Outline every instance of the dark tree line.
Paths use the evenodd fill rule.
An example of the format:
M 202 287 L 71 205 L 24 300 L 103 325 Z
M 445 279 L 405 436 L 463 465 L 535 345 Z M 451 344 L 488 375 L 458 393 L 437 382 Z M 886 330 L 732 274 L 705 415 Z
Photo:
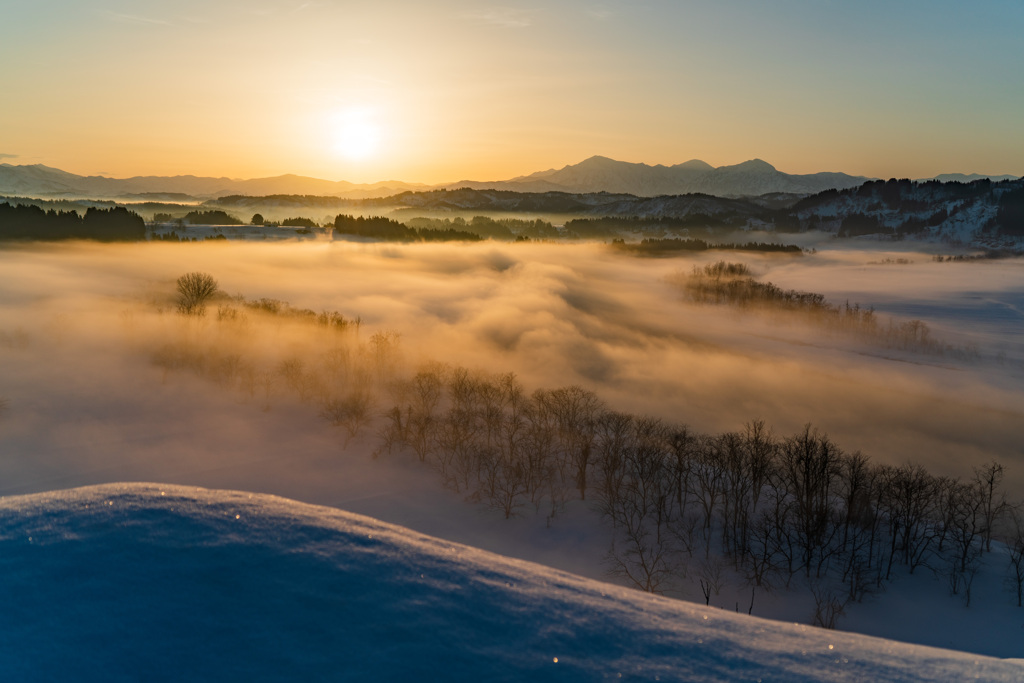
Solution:
M 806 320 L 834 330 L 855 335 L 869 342 L 903 350 L 971 359 L 978 356 L 978 349 L 972 345 L 954 346 L 935 339 L 926 323 L 917 319 L 899 322 L 889 319 L 886 323 L 878 318 L 872 308 L 846 302 L 842 305 L 831 304 L 822 294 L 783 289 L 770 282 L 759 282 L 744 264 L 721 261 L 701 267 L 695 267 L 690 274 L 677 276 L 676 280 L 688 298 L 699 303 L 725 304 L 743 307 L 762 307 L 767 310 L 802 316 Z
M 288 218 L 281 221 L 281 226 L 288 227 L 311 228 L 315 228 L 319 227 L 317 223 L 311 219 L 303 217 L 295 217 L 293 218 Z M 256 214 L 252 222 L 255 226 L 255 219 L 258 214 Z M 265 224 L 265 219 L 263 221 L 261 216 L 261 224 Z
M 386 425 L 381 431 L 381 452 L 408 451 L 437 471 L 446 486 L 501 510 L 507 518 L 527 506 L 556 516 L 567 500 L 575 496 L 584 499 L 595 489 L 591 479 L 596 460 L 594 425 L 605 408 L 595 394 L 575 386 L 527 393 L 513 375 L 486 376 L 472 373 L 463 368 L 440 366 L 422 370 L 409 379 L 392 384 L 395 405 L 385 414 Z
M 884 588 L 898 568 L 913 573 L 926 569 L 941 575 L 949 590 L 969 604 L 972 582 L 982 554 L 989 551 L 999 522 L 1010 517 L 1001 487 L 1004 467 L 994 462 L 976 469 L 968 480 L 936 476 L 917 465 L 878 465 L 859 452 L 848 453 L 810 425 L 790 436 L 778 436 L 762 421 L 750 421 L 742 430 L 717 434 L 700 434 L 681 424 L 609 410 L 595 394 L 576 385 L 527 393 L 512 374 L 488 376 L 439 365 L 393 385 L 394 405 L 386 414 L 379 453 L 407 451 L 434 469 L 448 488 L 512 516 L 528 510 L 548 515 L 550 523 L 571 499 L 589 500 L 598 507 L 611 530 L 610 570 L 641 590 L 661 592 L 678 586 L 682 579 L 696 572 L 708 600 L 721 579 L 721 561 L 746 581 L 753 603 L 756 592 L 800 580 L 814 586 L 820 624 L 833 626 L 844 605 Z M 1009 554 L 1024 578 L 1024 545 L 1018 539 Z
M 1004 193 L 1000 198 L 996 221 L 1000 231 L 1005 235 L 1024 236 L 1024 187 Z
M 429 228 L 411 228 L 400 222 L 384 217 L 367 217 L 339 214 L 334 221 L 334 233 L 360 236 L 387 241 L 418 242 L 463 241 L 479 241 L 483 239 L 477 234 L 452 228 L 439 229 Z
M 646 238 L 638 242 L 626 242 L 622 239 L 612 239 L 613 248 L 633 254 L 650 256 L 669 255 L 679 252 L 697 252 L 711 250 L 752 251 L 756 252 L 801 254 L 802 250 L 800 246 L 775 243 L 758 242 L 736 243 L 711 243 L 704 240 L 691 238 Z
M 170 233 L 156 234 L 151 237 L 152 241 L 177 242 L 192 242 L 227 241 L 227 237 L 222 234 L 209 235 L 202 237 L 190 237 L 187 235 L 179 235 L 173 229 Z
M 754 278 L 751 271 L 745 264 L 721 261 L 701 267 L 694 266 L 693 272 L 682 282 L 690 298 L 701 303 L 726 303 L 738 305 L 769 305 L 792 310 L 800 310 L 816 313 L 842 313 L 840 309 L 828 303 L 822 294 L 783 289 L 769 282 L 760 282 Z
M 209 210 L 203 211 L 196 210 L 188 212 L 183 218 L 184 223 L 203 225 L 244 225 L 241 220 L 221 210 Z
M 561 234 L 550 222 L 539 219 L 534 220 L 506 218 L 496 219 L 485 216 L 475 216 L 468 221 L 461 217 L 440 219 L 418 217 L 407 220 L 407 224 L 410 228 L 444 230 L 453 229 L 473 233 L 485 239 L 513 241 L 519 238 L 544 239 L 558 238 Z
M 334 224 L 335 233 L 360 236 L 389 241 L 414 241 L 417 235 L 416 231 L 400 222 L 385 217 L 375 216 L 369 217 L 340 214 L 336 217 Z
M 144 241 L 146 234 L 145 223 L 139 215 L 120 206 L 104 209 L 89 207 L 83 217 L 74 211 L 44 210 L 36 206 L 4 203 L 0 205 L 0 239 L 22 239 L 50 241 L 72 239 L 88 239 L 107 242 L 118 241 Z

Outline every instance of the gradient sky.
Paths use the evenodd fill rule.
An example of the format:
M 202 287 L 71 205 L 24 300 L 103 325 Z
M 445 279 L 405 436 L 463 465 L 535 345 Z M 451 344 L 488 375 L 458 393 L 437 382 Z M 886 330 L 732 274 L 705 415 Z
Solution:
M 878 177 L 924 177 L 947 172 L 1024 173 L 1024 3 L 1019 0 L 707 0 L 472 2 L 295 0 L 5 0 L 0 13 L 0 161 L 15 164 L 41 163 L 77 173 L 115 176 L 193 174 L 246 178 L 290 173 L 357 182 L 391 179 L 425 182 L 505 178 L 578 162 L 594 153 L 633 162 L 672 164 L 698 158 L 718 166 L 760 157 L 791 174 L 833 170 Z

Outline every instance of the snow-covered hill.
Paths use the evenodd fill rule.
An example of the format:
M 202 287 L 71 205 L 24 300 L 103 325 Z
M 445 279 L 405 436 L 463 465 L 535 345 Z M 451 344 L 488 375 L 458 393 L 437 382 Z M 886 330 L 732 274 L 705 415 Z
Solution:
M 270 496 L 155 484 L 111 484 L 0 499 L 0 667 L 6 681 L 273 680 L 316 681 L 367 680 L 676 680 L 699 681 L 764 680 L 809 681 L 1022 680 L 1024 667 L 1019 663 L 764 620 L 643 594 L 433 538 L 365 517 Z
M 894 180 L 869 182 L 856 189 L 823 192 L 800 200 L 791 209 L 795 222 L 805 229 L 822 229 L 837 232 L 840 236 L 885 235 L 900 238 L 907 237 L 980 247 L 1019 247 L 1024 231 L 1020 209 L 1024 196 L 1024 179 L 995 182 L 982 179 L 968 183 L 954 182 Z

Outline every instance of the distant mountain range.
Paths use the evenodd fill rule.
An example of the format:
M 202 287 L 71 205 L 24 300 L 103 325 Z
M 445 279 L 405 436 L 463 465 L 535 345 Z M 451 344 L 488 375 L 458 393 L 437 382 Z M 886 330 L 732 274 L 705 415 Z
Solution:
M 698 159 L 671 166 L 623 162 L 595 155 L 581 163 L 500 182 L 463 181 L 448 186 L 537 192 L 558 191 L 583 193 L 598 192 L 624 193 L 646 197 L 699 193 L 725 197 L 756 196 L 770 193 L 812 194 L 828 189 L 844 189 L 858 186 L 870 178 L 839 173 L 820 173 L 804 175 L 793 175 L 780 172 L 767 162 L 757 159 L 730 166 L 714 167 Z
M 755 197 L 768 194 L 811 195 L 825 190 L 857 187 L 871 178 L 840 173 L 788 174 L 759 159 L 717 168 L 697 159 L 671 166 L 631 163 L 595 156 L 576 164 L 501 181 L 463 181 L 434 186 L 395 181 L 361 184 L 290 175 L 245 180 L 194 176 L 138 176 L 124 179 L 78 175 L 42 165 L 20 165 L 0 164 L 0 194 L 19 196 L 98 198 L 140 201 L 181 201 L 201 200 L 231 195 L 263 196 L 272 195 L 315 195 L 356 199 L 387 196 L 410 191 L 465 188 L 525 192 L 609 193 L 651 197 L 697 193 L 723 197 Z M 967 182 L 986 177 L 994 180 L 1012 179 L 1016 176 L 996 176 L 945 174 L 936 180 Z
M 1015 180 L 1022 176 L 1006 175 L 987 175 L 974 173 L 968 174 L 954 173 L 948 174 L 941 174 L 929 180 L 937 180 L 941 182 L 954 182 L 969 183 L 977 180 L 988 179 L 995 182 L 1007 180 Z
M 186 201 L 230 195 L 262 196 L 275 194 L 316 195 L 356 198 L 386 196 L 406 191 L 429 189 L 428 185 L 391 181 L 368 184 L 356 184 L 344 181 L 331 181 L 289 174 L 275 177 L 243 180 L 186 175 L 182 176 L 140 176 L 124 179 L 78 175 L 42 165 L 21 165 L 0 164 L 0 194 L 24 196 L 82 198 L 124 199 L 142 201 Z

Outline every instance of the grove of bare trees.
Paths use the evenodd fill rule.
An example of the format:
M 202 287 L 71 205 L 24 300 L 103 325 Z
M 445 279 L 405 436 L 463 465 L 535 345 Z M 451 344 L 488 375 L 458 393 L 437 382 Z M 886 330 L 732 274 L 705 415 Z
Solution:
M 193 335 L 155 350 L 152 359 L 166 370 L 190 369 L 269 407 L 272 401 L 288 395 L 316 407 L 321 418 L 345 431 L 345 443 L 359 437 L 372 440 L 375 458 L 407 456 L 433 469 L 444 486 L 505 516 L 540 514 L 552 525 L 575 499 L 597 511 L 609 530 L 607 571 L 648 592 L 682 594 L 697 584 L 708 604 L 729 577 L 748 593 L 743 608 L 751 613 L 760 592 L 793 587 L 809 589 L 815 600 L 814 623 L 833 628 L 847 605 L 884 589 L 900 573 L 932 572 L 969 607 L 973 584 L 985 552 L 1005 553 L 1016 603 L 1024 604 L 1024 513 L 1007 501 L 1002 486 L 1004 467 L 995 461 L 974 469 L 967 479 L 934 475 L 919 464 L 876 464 L 859 452 L 848 452 L 809 424 L 792 435 L 778 435 L 763 421 L 753 420 L 734 431 L 706 435 L 680 423 L 610 409 L 595 392 L 577 385 L 530 391 L 511 373 L 495 374 L 433 362 L 404 371 L 398 335 L 381 332 L 359 339 L 359 322 L 336 313 L 297 311 L 278 301 L 258 300 L 221 308 L 209 328 L 238 329 L 240 338 L 252 338 L 245 316 L 267 316 L 306 326 L 318 353 L 261 364 L 241 347 L 205 344 Z M 201 305 L 217 283 L 184 276 L 192 307 Z

